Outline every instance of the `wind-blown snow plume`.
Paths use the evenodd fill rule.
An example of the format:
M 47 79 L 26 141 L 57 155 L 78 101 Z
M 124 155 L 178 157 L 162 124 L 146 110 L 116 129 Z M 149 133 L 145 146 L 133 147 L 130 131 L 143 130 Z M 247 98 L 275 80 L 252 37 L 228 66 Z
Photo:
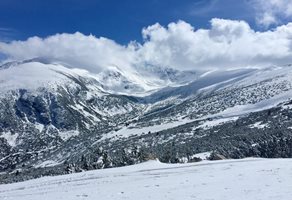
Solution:
M 215 18 L 210 21 L 211 25 L 209 29 L 196 29 L 190 24 L 183 21 L 172 23 L 165 27 L 157 23 L 142 30 L 144 41 L 142 44 L 133 41 L 125 46 L 118 44 L 112 40 L 105 38 L 98 38 L 92 35 L 86 36 L 81 33 L 69 34 L 57 34 L 46 38 L 32 37 L 25 41 L 14 41 L 10 43 L 0 43 L 0 53 L 7 55 L 11 59 L 28 59 L 36 57 L 40 57 L 49 58 L 55 61 L 63 62 L 75 67 L 87 69 L 88 71 L 97 72 L 112 65 L 116 65 L 124 69 L 147 64 L 191 70 L 201 70 L 217 68 L 239 68 L 253 66 L 259 67 L 274 64 L 286 64 L 292 62 L 292 23 L 278 27 L 273 30 L 258 32 L 254 30 L 244 21 L 240 21 L 220 19 Z

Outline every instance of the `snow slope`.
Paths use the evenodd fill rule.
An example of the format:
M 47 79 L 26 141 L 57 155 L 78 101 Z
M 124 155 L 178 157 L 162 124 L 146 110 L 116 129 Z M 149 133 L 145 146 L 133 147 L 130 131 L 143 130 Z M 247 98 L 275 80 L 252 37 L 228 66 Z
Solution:
M 26 63 L 15 66 L 5 69 L 0 69 L 0 93 L 4 93 L 9 90 L 24 89 L 31 90 L 35 90 L 40 87 L 54 87 L 61 84 L 65 81 L 64 77 L 67 78 L 62 74 L 57 72 L 57 70 L 61 71 L 65 73 L 70 71 L 65 68 L 58 65 L 46 65 L 41 63 L 33 62 L 31 63 Z
M 85 70 L 79 69 L 71 69 L 64 66 L 56 63 L 50 64 L 44 63 L 37 61 L 32 60 L 32 61 L 15 62 L 9 63 L 5 65 L 0 66 L 0 95 L 9 93 L 9 91 L 26 90 L 32 92 L 45 90 L 52 92 L 56 91 L 59 87 L 63 87 L 75 88 L 81 80 L 87 83 L 87 87 L 94 93 L 100 94 L 103 90 L 100 83 L 98 82 L 97 78 Z
M 156 161 L 150 161 L 139 165 L 110 169 L 85 172 L 83 173 L 52 177 L 45 177 L 24 182 L 5 185 L 0 185 L 0 200 L 52 200 L 56 199 L 61 200 L 81 200 L 79 199 L 93 200 L 97 199 L 102 200 L 116 200 L 124 199 L 135 200 L 154 199 L 161 200 L 182 199 L 186 200 L 190 199 L 207 200 L 213 199 L 220 200 L 247 200 L 289 200 L 292 196 L 292 159 L 258 159 L 251 158 L 242 160 L 204 161 L 199 163 L 187 164 L 163 164 Z
M 186 71 L 180 71 L 169 68 L 159 68 L 154 71 L 155 67 L 149 68 L 136 69 L 131 70 L 116 66 L 111 66 L 97 74 L 89 72 L 85 70 L 73 67 L 65 63 L 56 62 L 40 58 L 35 58 L 35 59 L 20 61 L 14 61 L 0 65 L 0 92 L 4 93 L 10 90 L 24 89 L 35 90 L 41 87 L 56 87 L 56 85 L 62 85 L 70 81 L 70 78 L 81 78 L 93 81 L 95 85 L 101 90 L 108 93 L 141 96 L 145 96 L 153 92 L 169 85 L 176 86 L 189 83 L 195 80 L 197 76 L 196 72 Z

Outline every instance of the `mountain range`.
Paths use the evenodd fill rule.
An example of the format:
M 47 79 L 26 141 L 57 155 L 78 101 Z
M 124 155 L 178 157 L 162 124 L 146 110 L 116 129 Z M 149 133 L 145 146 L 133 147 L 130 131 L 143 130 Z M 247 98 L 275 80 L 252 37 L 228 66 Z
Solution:
M 171 68 L 146 65 L 133 67 L 130 71 L 118 66 L 110 66 L 98 73 L 93 73 L 58 62 L 54 62 L 47 59 L 38 58 L 29 60 L 8 62 L 0 66 L 0 178 L 2 182 L 12 182 L 47 175 L 61 174 L 93 169 L 115 167 L 139 163 L 156 157 L 163 162 L 191 162 L 200 160 L 195 155 L 204 152 L 212 153 L 214 159 L 219 155 L 225 158 L 240 158 L 252 156 L 263 157 L 291 157 L 292 153 L 289 147 L 291 142 L 292 116 L 292 76 L 291 65 L 279 66 L 269 66 L 262 68 L 231 69 L 204 71 L 182 71 Z M 21 172 L 23 176 L 14 176 Z

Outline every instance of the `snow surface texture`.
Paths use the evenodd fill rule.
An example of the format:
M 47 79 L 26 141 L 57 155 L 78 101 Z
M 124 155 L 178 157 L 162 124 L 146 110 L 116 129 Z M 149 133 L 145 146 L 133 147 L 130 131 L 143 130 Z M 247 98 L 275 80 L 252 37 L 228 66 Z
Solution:
M 45 177 L 24 182 L 5 185 L 0 185 L 0 200 L 56 200 L 81 200 L 79 199 L 93 200 L 97 199 L 104 200 L 114 200 L 127 199 L 132 200 L 157 199 L 161 200 L 165 199 L 170 200 L 182 199 L 186 200 L 191 199 L 206 200 L 214 199 L 231 200 L 289 200 L 292 196 L 292 159 L 256 159 L 251 158 L 242 160 L 206 161 L 190 164 L 163 164 L 156 161 L 151 161 L 137 165 L 119 168 L 91 171 L 81 173 L 62 176 L 50 177 Z

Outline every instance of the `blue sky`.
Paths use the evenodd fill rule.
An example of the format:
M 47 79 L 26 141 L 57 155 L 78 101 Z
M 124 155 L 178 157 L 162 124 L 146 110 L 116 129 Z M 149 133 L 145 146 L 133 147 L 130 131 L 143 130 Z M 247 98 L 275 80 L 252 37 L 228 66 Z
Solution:
M 249 4 L 248 0 L 183 0 L 179 1 L 175 0 L 125 0 L 121 1 L 117 0 L 0 0 L 0 37 L 2 41 L 19 40 L 23 40 L 33 36 L 45 37 L 57 33 L 73 33 L 77 31 L 87 34 L 91 33 L 97 37 L 101 36 L 113 39 L 119 43 L 125 44 L 132 40 L 141 41 L 141 32 L 142 28 L 158 22 L 163 25 L 180 20 L 183 20 L 193 25 L 195 28 L 208 27 L 210 19 L 215 17 L 220 18 L 245 20 L 255 29 L 261 28 L 255 25 L 255 21 L 253 8 Z
M 137 66 L 146 65 L 168 67 L 186 70 L 204 70 L 224 68 L 234 68 L 261 67 L 273 65 L 292 64 L 292 18 L 292 0 L 161 0 L 74 0 L 0 0 L 0 63 L 12 60 L 23 60 L 39 57 L 61 62 L 73 67 L 82 68 L 96 73 L 113 65 L 131 70 Z

